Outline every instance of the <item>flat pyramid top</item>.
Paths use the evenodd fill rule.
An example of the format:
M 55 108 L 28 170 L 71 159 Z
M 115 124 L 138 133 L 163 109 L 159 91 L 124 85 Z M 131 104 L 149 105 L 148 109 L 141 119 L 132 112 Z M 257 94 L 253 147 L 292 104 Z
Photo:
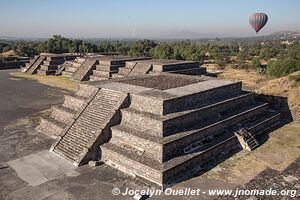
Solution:
M 161 75 L 157 75 L 157 76 L 137 77 L 136 77 L 129 79 L 118 80 L 117 82 L 122 83 L 150 88 L 161 90 L 166 90 L 168 89 L 180 87 L 196 83 L 204 81 L 198 78 L 179 76 Z

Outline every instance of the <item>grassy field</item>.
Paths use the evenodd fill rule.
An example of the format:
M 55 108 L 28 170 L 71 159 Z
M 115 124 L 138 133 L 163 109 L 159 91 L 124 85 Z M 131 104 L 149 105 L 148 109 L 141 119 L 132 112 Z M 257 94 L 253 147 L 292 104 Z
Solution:
M 69 78 L 61 76 L 50 76 L 36 75 L 32 75 L 21 72 L 12 72 L 11 75 L 15 77 L 19 77 L 33 80 L 37 80 L 39 83 L 51 86 L 76 92 L 78 89 L 78 82 L 72 81 Z
M 4 57 L 15 56 L 17 55 L 15 51 L 11 50 L 6 52 L 0 53 L 0 57 Z

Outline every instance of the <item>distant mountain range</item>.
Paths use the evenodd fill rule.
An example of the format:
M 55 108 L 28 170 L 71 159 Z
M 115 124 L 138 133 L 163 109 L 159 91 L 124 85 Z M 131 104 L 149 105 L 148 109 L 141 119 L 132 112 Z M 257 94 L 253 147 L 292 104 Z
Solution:
M 176 32 L 169 35 L 162 36 L 159 38 L 172 39 L 194 39 L 209 38 L 213 38 L 220 37 L 220 35 L 215 33 L 200 33 L 189 31 L 178 31 L 180 32 Z
M 298 36 L 299 38 L 300 34 L 300 30 L 296 30 L 298 31 L 281 31 L 275 32 L 269 35 L 282 36 Z
M 287 39 L 300 39 L 300 30 L 295 30 L 297 31 L 280 31 L 272 33 L 268 35 L 259 36 L 251 37 L 225 37 L 217 33 L 201 33 L 189 31 L 183 31 L 175 32 L 171 34 L 158 37 L 151 38 L 149 39 L 166 40 L 182 40 L 186 39 L 197 40 L 209 39 L 222 38 L 222 40 L 230 39 L 235 40 L 249 40 L 247 39 L 256 40 L 262 40 L 260 39 L 266 40 Z M 48 40 L 47 39 L 49 38 L 40 38 L 18 37 L 14 37 L 0 36 L 0 40 L 14 40 L 33 41 L 38 41 L 36 42 Z M 106 38 L 80 38 L 80 39 L 89 41 L 90 40 L 96 41 L 97 40 L 109 40 Z M 121 39 L 132 40 L 132 37 L 131 39 L 121 38 L 113 38 L 113 40 L 117 39 Z M 139 39 L 140 38 L 135 38 L 135 40 Z

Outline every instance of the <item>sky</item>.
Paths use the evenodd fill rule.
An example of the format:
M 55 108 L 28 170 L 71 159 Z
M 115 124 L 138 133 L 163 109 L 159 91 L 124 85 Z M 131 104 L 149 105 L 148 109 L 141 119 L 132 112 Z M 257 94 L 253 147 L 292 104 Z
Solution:
M 0 36 L 15 37 L 45 38 L 57 34 L 67 37 L 76 38 L 168 38 L 195 35 L 202 37 L 246 37 L 256 35 L 249 24 L 248 19 L 251 14 L 257 12 L 264 12 L 269 16 L 269 20 L 267 24 L 260 32 L 261 36 L 279 31 L 288 30 L 300 30 L 300 0 L 0 0 Z

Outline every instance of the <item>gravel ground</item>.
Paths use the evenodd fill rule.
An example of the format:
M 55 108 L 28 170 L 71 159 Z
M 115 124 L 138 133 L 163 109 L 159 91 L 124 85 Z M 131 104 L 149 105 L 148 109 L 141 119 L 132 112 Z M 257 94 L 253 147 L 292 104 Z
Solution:
M 127 84 L 140 86 L 150 88 L 161 90 L 165 90 L 173 88 L 180 87 L 200 82 L 202 81 L 198 79 L 191 79 L 180 77 L 175 77 L 163 75 L 158 75 L 160 76 L 152 76 L 140 78 L 135 78 L 126 80 L 122 80 L 118 81 L 118 82 Z
M 243 190 L 268 190 L 271 188 L 279 192 L 283 190 L 294 190 L 288 195 L 279 195 L 281 194 L 270 196 L 237 196 L 239 197 L 224 196 L 217 199 L 220 200 L 230 200 L 234 199 L 245 200 L 254 200 L 258 199 L 269 200 L 293 200 L 300 199 L 300 158 L 299 158 L 294 162 L 282 172 L 271 169 L 267 169 L 262 172 L 248 183 L 244 185 L 237 187 L 238 189 Z

